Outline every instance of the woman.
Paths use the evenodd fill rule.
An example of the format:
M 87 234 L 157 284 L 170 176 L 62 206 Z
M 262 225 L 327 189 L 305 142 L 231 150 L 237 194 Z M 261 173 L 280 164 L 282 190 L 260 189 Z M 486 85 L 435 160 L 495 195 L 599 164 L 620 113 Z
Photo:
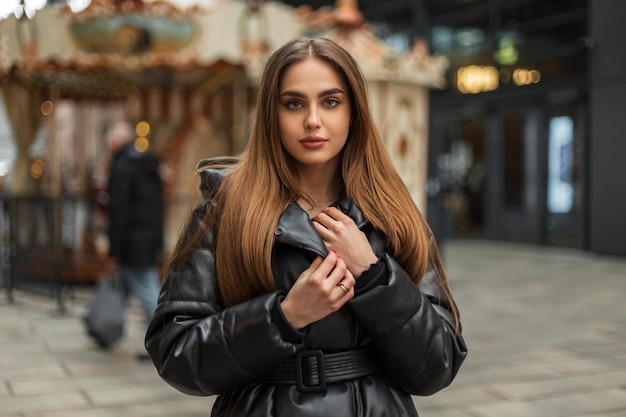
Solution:
M 429 395 L 449 385 L 467 354 L 457 313 L 432 234 L 391 163 L 374 126 L 367 101 L 366 81 L 351 55 L 330 40 L 305 38 L 288 42 L 269 58 L 257 94 L 257 104 L 248 145 L 240 158 L 208 160 L 200 164 L 201 188 L 205 200 L 194 210 L 169 263 L 159 305 L 146 335 L 146 346 L 161 376 L 177 389 L 192 395 L 218 395 L 212 416 L 417 416 L 410 394 Z

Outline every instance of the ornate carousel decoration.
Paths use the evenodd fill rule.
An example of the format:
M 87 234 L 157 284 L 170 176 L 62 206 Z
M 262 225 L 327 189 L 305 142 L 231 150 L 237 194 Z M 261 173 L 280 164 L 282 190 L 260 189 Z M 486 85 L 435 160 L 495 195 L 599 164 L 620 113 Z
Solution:
M 407 53 L 401 53 L 387 45 L 376 35 L 373 29 L 365 20 L 358 7 L 358 2 L 354 0 L 337 0 L 335 8 L 325 7 L 315 10 L 308 6 L 301 6 L 296 11 L 297 16 L 305 25 L 307 34 L 326 37 L 335 41 L 349 51 L 358 61 L 368 80 L 386 80 L 416 84 L 437 88 L 442 88 L 446 86 L 445 74 L 449 65 L 448 59 L 442 55 L 431 56 L 425 39 L 417 39 Z

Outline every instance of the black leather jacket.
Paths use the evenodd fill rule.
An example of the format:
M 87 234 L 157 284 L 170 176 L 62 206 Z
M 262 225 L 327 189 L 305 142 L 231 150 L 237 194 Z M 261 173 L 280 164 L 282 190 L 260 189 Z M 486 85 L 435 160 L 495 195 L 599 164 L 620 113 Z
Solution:
M 159 173 L 159 160 L 150 152 L 142 153 L 135 150 L 131 142 L 114 155 L 108 184 L 109 202 L 108 210 L 109 216 L 109 256 L 118 259 L 122 264 L 138 267 L 154 266 L 157 261 L 157 257 L 163 246 L 164 205 L 161 179 Z
M 338 311 L 300 331 L 292 328 L 283 315 L 280 304 L 296 279 L 317 255 L 325 256 L 328 252 L 304 210 L 294 203 L 284 210 L 277 226 L 273 260 L 277 290 L 229 308 L 221 303 L 214 270 L 214 254 L 207 248 L 198 249 L 189 256 L 187 267 L 168 271 L 157 309 L 147 332 L 146 346 L 162 378 L 178 390 L 193 395 L 218 395 L 212 416 L 304 417 L 315 416 L 350 416 L 383 417 L 417 416 L 410 394 L 427 395 L 437 392 L 451 383 L 468 351 L 460 333 L 456 334 L 448 302 L 440 289 L 431 267 L 417 287 L 395 260 L 385 252 L 384 240 L 352 202 L 344 198 L 334 205 L 350 216 L 367 236 L 385 266 L 386 282 L 356 296 Z M 352 380 L 328 384 L 324 392 L 303 393 L 294 385 L 275 385 L 256 382 L 269 370 L 304 349 L 319 349 L 325 352 L 338 352 L 370 345 L 376 352 L 385 371 Z M 219 170 L 207 169 L 200 174 L 205 201 L 196 208 L 188 228 L 198 227 L 213 191 L 224 175 Z

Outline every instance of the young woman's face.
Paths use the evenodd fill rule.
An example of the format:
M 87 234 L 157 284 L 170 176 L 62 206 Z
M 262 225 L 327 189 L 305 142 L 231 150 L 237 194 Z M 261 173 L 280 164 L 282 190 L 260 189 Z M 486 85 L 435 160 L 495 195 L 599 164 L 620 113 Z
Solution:
M 339 155 L 346 142 L 350 126 L 351 107 L 349 94 L 347 86 L 338 73 L 330 64 L 318 58 L 310 57 L 287 68 L 283 75 L 279 88 L 280 96 L 278 114 L 281 141 L 286 150 L 300 165 L 308 167 L 321 166 L 336 167 L 339 161 Z

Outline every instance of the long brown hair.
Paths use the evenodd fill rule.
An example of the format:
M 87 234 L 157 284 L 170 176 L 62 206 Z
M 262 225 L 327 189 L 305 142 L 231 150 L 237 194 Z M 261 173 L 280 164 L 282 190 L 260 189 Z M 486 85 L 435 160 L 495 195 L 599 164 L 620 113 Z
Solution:
M 290 66 L 310 57 L 321 59 L 331 64 L 344 79 L 350 92 L 352 125 L 342 155 L 341 178 L 346 194 L 362 211 L 365 217 L 388 238 L 389 251 L 417 284 L 426 270 L 429 257 L 456 316 L 456 311 L 438 253 L 429 252 L 429 247 L 436 252 L 436 246 L 429 245 L 432 235 L 429 228 L 392 163 L 375 127 L 368 104 L 366 80 L 356 62 L 349 53 L 332 41 L 322 38 L 302 38 L 289 42 L 272 54 L 267 63 L 258 88 L 248 144 L 234 168 L 226 176 L 214 199 L 215 203 L 205 219 L 203 230 L 179 245 L 169 265 L 183 262 L 188 252 L 202 240 L 202 234 L 211 229 L 216 229 L 215 254 L 218 285 L 225 305 L 231 306 L 275 289 L 271 266 L 271 255 L 274 242 L 274 232 L 283 209 L 297 197 L 305 197 L 299 186 L 294 161 L 282 147 L 278 124 L 279 85 L 285 70 Z

